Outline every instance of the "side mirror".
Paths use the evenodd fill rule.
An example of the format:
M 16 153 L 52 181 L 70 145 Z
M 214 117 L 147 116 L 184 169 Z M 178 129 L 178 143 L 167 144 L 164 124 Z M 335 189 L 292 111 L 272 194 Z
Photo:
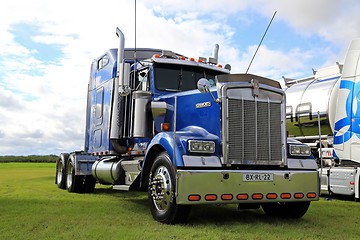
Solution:
M 205 93 L 209 92 L 210 87 L 210 83 L 209 80 L 208 80 L 205 78 L 201 78 L 197 83 L 197 87 L 198 89 L 201 93 Z

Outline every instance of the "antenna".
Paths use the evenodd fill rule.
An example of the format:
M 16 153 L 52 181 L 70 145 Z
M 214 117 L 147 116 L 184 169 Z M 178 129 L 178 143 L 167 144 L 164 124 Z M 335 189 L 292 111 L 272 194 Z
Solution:
M 136 0 L 135 1 L 135 20 L 134 18 L 135 22 L 135 42 L 134 55 L 134 59 L 136 63 L 136 11 L 137 13 L 136 8 Z
M 246 71 L 246 75 L 247 74 L 252 63 L 259 49 L 260 45 L 261 45 L 264 38 L 274 18 L 277 12 L 278 11 L 275 11 L 270 21 L 269 25 L 268 25 L 266 30 L 262 37 L 262 38 L 254 54 Z

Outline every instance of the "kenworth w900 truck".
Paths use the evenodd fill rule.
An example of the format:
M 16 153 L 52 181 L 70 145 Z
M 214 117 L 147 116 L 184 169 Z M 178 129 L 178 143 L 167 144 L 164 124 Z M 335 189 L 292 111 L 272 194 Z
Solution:
M 303 142 L 311 146 L 318 159 L 322 158 L 325 168 L 321 171 L 321 189 L 323 193 L 353 196 L 358 202 L 360 199 L 360 61 L 360 39 L 356 39 L 351 42 L 344 63 L 314 71 L 314 75 L 301 79 L 286 79 L 287 111 L 287 124 L 289 135 L 295 139 Z
M 153 49 L 135 49 L 124 49 L 124 36 L 118 28 L 116 33 L 120 38 L 120 45 L 118 49 L 111 49 L 92 63 L 87 102 L 85 150 L 68 154 L 62 153 L 57 163 L 56 182 L 58 186 L 71 192 L 93 192 L 96 183 L 107 184 L 118 190 L 147 190 L 151 212 L 155 220 L 165 223 L 175 223 L 185 221 L 193 204 L 238 204 L 240 209 L 262 207 L 267 214 L 275 216 L 298 218 L 305 214 L 311 201 L 319 200 L 319 181 L 316 163 L 308 146 L 295 141 L 287 142 L 285 110 L 285 95 L 278 82 L 262 77 L 249 74 L 230 74 L 230 65 L 223 68 L 218 63 L 218 44 L 214 50 L 214 57 L 193 59 L 168 51 Z

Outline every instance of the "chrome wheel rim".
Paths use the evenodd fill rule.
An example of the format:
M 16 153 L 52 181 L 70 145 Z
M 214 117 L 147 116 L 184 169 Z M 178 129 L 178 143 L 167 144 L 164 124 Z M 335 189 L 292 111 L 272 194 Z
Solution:
M 57 183 L 60 183 L 62 180 L 62 174 L 63 176 L 62 169 L 62 164 L 60 161 L 58 164 L 58 168 L 57 171 L 58 169 L 57 174 Z
M 67 189 L 68 189 L 70 188 L 72 184 L 72 179 L 73 181 L 72 176 L 72 172 L 73 168 L 71 164 L 68 165 L 67 174 Z
M 154 174 L 150 183 L 150 184 L 149 188 L 152 199 L 155 206 L 158 211 L 165 211 L 169 208 L 171 199 L 171 192 L 172 186 L 171 177 L 169 172 L 167 168 L 163 166 L 159 166 L 161 167 L 158 167 Z

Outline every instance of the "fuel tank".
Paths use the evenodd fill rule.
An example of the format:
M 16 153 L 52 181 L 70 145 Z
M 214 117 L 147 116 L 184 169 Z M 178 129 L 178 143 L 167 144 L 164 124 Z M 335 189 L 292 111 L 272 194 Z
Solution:
M 328 136 L 333 136 L 334 117 L 334 113 L 336 105 L 337 84 L 339 84 L 342 70 L 342 65 L 338 64 L 336 66 L 325 68 L 315 71 L 313 76 L 297 80 L 293 80 L 285 79 L 286 88 L 284 90 L 286 94 L 286 108 L 287 130 L 290 137 L 302 137 L 317 136 L 319 135 L 318 124 L 318 111 L 320 115 L 321 135 Z

